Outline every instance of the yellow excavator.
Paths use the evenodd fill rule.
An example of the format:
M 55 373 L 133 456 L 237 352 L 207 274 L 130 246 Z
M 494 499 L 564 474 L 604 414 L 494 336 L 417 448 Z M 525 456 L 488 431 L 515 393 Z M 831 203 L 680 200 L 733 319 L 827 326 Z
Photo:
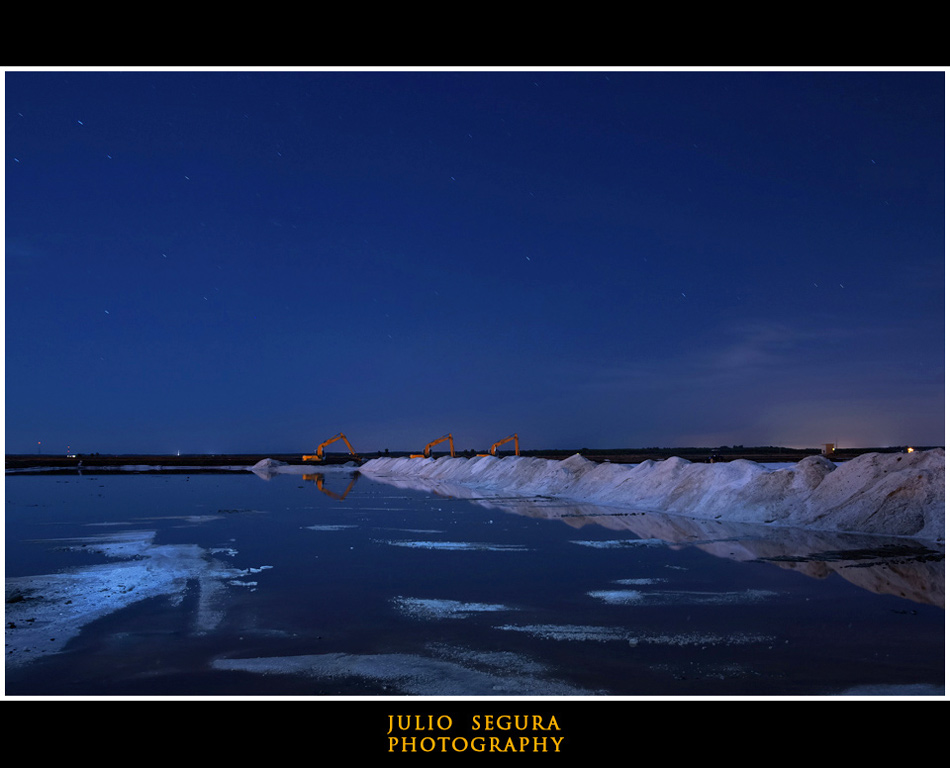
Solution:
M 447 440 L 449 443 L 451 457 L 455 458 L 454 443 L 451 433 L 450 433 L 427 444 L 421 454 L 411 454 L 409 458 L 429 458 L 432 447 Z
M 517 432 L 493 444 L 490 449 L 489 454 L 476 454 L 480 457 L 490 455 L 495 457 L 498 447 L 510 441 L 514 441 L 515 456 L 520 456 L 519 441 Z
M 351 444 L 343 433 L 338 434 L 320 444 L 317 448 L 315 454 L 302 456 L 302 461 L 321 462 L 324 460 L 324 449 L 329 445 L 338 440 L 343 440 L 352 455 L 354 459 L 359 459 Z

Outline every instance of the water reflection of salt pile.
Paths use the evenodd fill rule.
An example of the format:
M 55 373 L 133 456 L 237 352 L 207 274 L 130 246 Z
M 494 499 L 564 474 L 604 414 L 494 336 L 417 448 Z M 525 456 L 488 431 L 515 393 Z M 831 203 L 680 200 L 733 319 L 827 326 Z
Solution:
M 943 541 L 945 508 L 943 448 L 906 454 L 869 453 L 838 465 L 823 457 L 811 456 L 790 467 L 771 469 L 765 465 L 745 460 L 711 464 L 692 463 L 678 457 L 629 465 L 591 462 L 578 455 L 559 461 L 521 456 L 435 459 L 379 458 L 368 461 L 359 471 L 371 477 L 424 481 L 431 486 L 443 484 L 522 496 L 544 496 L 710 519 L 771 524 L 790 527 L 915 537 L 923 540 Z
M 729 520 L 725 514 L 709 517 L 658 512 L 613 505 L 586 503 L 544 496 L 513 496 L 510 491 L 474 487 L 409 475 L 373 474 L 374 479 L 395 487 L 432 492 L 470 501 L 479 506 L 537 519 L 559 520 L 578 530 L 593 526 L 639 537 L 630 539 L 575 541 L 582 546 L 692 546 L 714 556 L 739 562 L 761 562 L 797 572 L 814 579 L 824 579 L 836 574 L 857 586 L 877 594 L 889 594 L 919 603 L 943 607 L 945 599 L 945 564 L 942 544 L 932 539 L 838 531 Z
M 329 467 L 311 464 L 290 464 L 282 461 L 266 458 L 247 468 L 261 479 L 269 480 L 278 475 L 301 475 L 318 471 L 323 474 L 328 471 L 345 472 L 353 472 L 358 465 L 354 462 L 349 462 L 342 465 L 336 465 Z

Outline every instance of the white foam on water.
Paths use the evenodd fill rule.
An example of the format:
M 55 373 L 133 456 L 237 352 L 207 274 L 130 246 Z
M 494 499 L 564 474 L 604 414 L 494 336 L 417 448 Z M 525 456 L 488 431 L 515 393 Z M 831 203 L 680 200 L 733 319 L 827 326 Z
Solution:
M 328 524 L 326 525 L 319 525 L 305 526 L 304 529 L 308 530 L 326 532 L 332 532 L 356 528 L 356 525 L 339 524 L 337 525 Z
M 662 546 L 668 544 L 659 539 L 620 539 L 618 540 L 578 540 L 570 542 L 578 545 L 598 549 L 612 549 L 627 548 L 647 546 Z
M 443 649 L 440 653 L 451 658 L 437 658 L 416 654 L 357 654 L 335 653 L 312 655 L 247 658 L 222 658 L 212 662 L 212 669 L 238 671 L 266 675 L 281 674 L 324 679 L 354 679 L 367 680 L 403 695 L 440 696 L 570 696 L 589 695 L 599 693 L 558 681 L 549 670 L 530 659 L 523 659 L 515 654 L 484 654 L 463 649 L 456 653 L 448 653 Z
M 573 642 L 602 642 L 623 641 L 634 647 L 640 645 L 689 646 L 724 646 L 771 643 L 775 640 L 772 636 L 745 634 L 741 633 L 725 635 L 713 633 L 694 633 L 638 635 L 622 628 L 614 627 L 575 625 L 524 625 L 506 624 L 495 628 L 499 630 L 521 632 L 543 639 Z
M 632 648 L 639 645 L 690 646 L 725 646 L 774 643 L 776 639 L 772 636 L 743 634 L 722 635 L 711 633 L 683 633 L 685 634 L 661 635 L 647 635 L 629 636 L 628 641 Z
M 505 605 L 488 603 L 466 602 L 444 599 L 432 599 L 397 597 L 392 600 L 399 612 L 418 618 L 427 619 L 465 618 L 474 613 L 505 611 L 515 610 Z
M 478 542 L 458 542 L 391 540 L 378 540 L 375 542 L 392 546 L 421 549 L 460 551 L 528 551 L 528 549 L 520 545 L 509 545 Z
M 629 637 L 629 633 L 623 629 L 607 627 L 578 625 L 520 625 L 506 624 L 495 628 L 500 630 L 526 633 L 539 638 L 563 641 L 594 641 L 598 642 L 619 641 L 626 641 Z
M 115 562 L 66 569 L 50 574 L 6 578 L 6 665 L 10 668 L 59 651 L 89 623 L 146 599 L 163 596 L 176 603 L 182 600 L 189 584 L 197 584 L 200 595 L 193 631 L 200 634 L 216 627 L 223 615 L 218 599 L 224 585 L 255 587 L 256 582 L 245 581 L 246 574 L 267 568 L 240 570 L 225 567 L 197 545 L 155 545 L 156 531 L 132 531 L 101 536 L 61 540 L 64 548 L 100 554 Z
M 751 589 L 746 591 L 725 593 L 719 592 L 667 591 L 655 592 L 645 592 L 641 590 L 597 590 L 586 593 L 590 596 L 612 605 L 648 604 L 654 605 L 691 604 L 730 604 L 758 602 L 777 596 L 775 592 Z

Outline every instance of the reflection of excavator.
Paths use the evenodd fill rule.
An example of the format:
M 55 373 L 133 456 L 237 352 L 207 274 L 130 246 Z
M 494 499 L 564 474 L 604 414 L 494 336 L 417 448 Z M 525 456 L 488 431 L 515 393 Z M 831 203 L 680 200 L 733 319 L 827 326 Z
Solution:
M 450 455 L 454 458 L 455 456 L 453 439 L 451 433 L 431 442 L 426 445 L 422 453 L 423 454 L 411 454 L 409 458 L 428 458 L 430 455 L 432 447 L 444 441 L 448 440 L 450 449 Z
M 490 449 L 489 454 L 478 454 L 478 456 L 486 456 L 488 455 L 495 456 L 498 447 L 510 441 L 514 441 L 515 456 L 520 456 L 519 442 L 517 432 L 493 444 Z
M 352 446 L 342 432 L 320 444 L 317 448 L 315 454 L 302 456 L 303 461 L 323 462 L 324 458 L 323 453 L 325 447 L 338 440 L 342 439 L 346 444 L 354 459 L 359 459 Z
M 314 473 L 312 474 L 305 474 L 302 476 L 303 480 L 315 482 L 319 490 L 332 498 L 339 500 L 344 500 L 355 484 L 359 474 L 354 473 L 346 490 L 341 494 L 332 491 L 325 487 L 325 479 L 323 473 Z

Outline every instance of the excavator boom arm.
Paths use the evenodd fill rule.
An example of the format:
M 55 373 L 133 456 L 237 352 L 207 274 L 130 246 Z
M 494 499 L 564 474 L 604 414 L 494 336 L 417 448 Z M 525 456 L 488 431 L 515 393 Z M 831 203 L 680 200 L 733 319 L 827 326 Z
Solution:
M 518 436 L 517 433 L 493 444 L 490 449 L 490 453 L 492 456 L 496 455 L 496 451 L 498 447 L 510 441 L 514 441 L 515 455 L 520 455 Z
M 356 457 L 356 453 L 349 441 L 343 433 L 338 433 L 338 434 L 320 444 L 317 448 L 314 456 L 303 456 L 304 460 L 313 459 L 322 460 L 325 447 L 338 440 L 343 440 L 352 455 Z
M 430 455 L 432 447 L 445 441 L 449 441 L 450 450 L 450 454 L 453 458 L 455 457 L 454 446 L 454 442 L 451 433 L 450 433 L 427 444 L 423 450 L 422 457 L 428 458 Z

